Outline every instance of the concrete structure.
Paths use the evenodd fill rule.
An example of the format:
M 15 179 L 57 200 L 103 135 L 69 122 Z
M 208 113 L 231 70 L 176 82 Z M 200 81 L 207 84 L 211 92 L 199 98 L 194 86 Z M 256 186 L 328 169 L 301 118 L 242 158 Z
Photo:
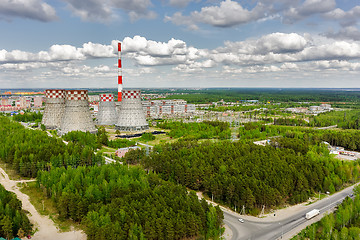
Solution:
M 89 108 L 88 95 L 88 90 L 65 90 L 65 108 L 63 116 L 60 124 L 59 135 L 65 134 L 71 131 L 81 131 L 85 132 L 96 133 L 97 130 L 91 116 Z
M 60 127 L 60 123 L 63 116 L 64 111 L 65 107 L 65 90 L 59 89 L 49 89 L 45 90 L 45 108 L 42 120 L 42 124 L 44 124 L 47 129 L 55 129 L 59 127 Z
M 195 113 L 196 109 L 196 108 L 195 104 L 187 104 L 186 100 L 178 99 L 175 99 L 171 100 L 155 100 L 145 101 L 141 104 L 143 104 L 144 113 L 145 111 L 147 117 L 151 117 L 155 118 L 164 116 L 168 116 L 173 114 L 182 115 L 190 113 Z
M 146 121 L 145 113 L 144 113 L 141 102 L 141 94 L 140 90 L 122 90 L 122 100 L 119 106 L 119 115 L 117 123 L 115 124 L 115 128 L 121 131 L 139 131 L 148 129 L 150 127 Z
M 100 98 L 99 107 L 97 115 L 97 124 L 100 125 L 114 125 L 117 121 L 116 104 L 115 106 L 114 98 L 113 94 L 100 94 Z

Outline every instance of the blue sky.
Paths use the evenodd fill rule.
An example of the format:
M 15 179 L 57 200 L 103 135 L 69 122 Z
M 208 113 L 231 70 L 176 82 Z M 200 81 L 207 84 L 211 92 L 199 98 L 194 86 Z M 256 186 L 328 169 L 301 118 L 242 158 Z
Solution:
M 116 43 L 120 40 L 123 44 L 123 72 L 125 88 L 164 87 L 297 87 L 360 88 L 360 32 L 359 28 L 360 10 L 360 1 L 354 0 L 154 0 L 0 0 L 0 88 L 28 88 L 35 87 L 52 88 L 117 87 L 117 54 Z

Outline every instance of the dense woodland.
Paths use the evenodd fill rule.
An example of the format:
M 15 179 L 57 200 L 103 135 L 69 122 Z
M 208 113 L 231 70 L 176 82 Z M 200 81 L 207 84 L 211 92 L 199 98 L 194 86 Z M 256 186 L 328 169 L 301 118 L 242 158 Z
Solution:
M 356 186 L 355 190 L 355 199 L 348 197 L 337 207 L 336 213 L 331 213 L 322 218 L 319 222 L 313 224 L 307 227 L 303 230 L 296 236 L 291 239 L 294 240 L 310 239 L 315 240 L 325 239 L 332 240 L 356 240 L 360 238 L 360 196 L 359 194 L 360 188 Z
M 21 208 L 21 201 L 18 200 L 15 194 L 10 192 L 6 191 L 4 187 L 0 183 L 0 237 L 3 237 L 7 239 L 11 239 L 16 236 L 23 237 L 31 233 L 32 225 L 29 220 L 25 213 Z
M 231 135 L 231 132 L 229 123 L 217 121 L 204 121 L 200 123 L 187 123 L 172 121 L 166 121 L 156 125 L 161 128 L 170 130 L 169 136 L 173 138 L 178 138 L 182 137 L 186 139 L 209 139 L 214 138 L 225 139 L 229 139 Z
M 173 95 L 168 96 L 167 99 L 183 99 L 191 103 L 208 103 L 220 101 L 222 99 L 227 102 L 234 102 L 242 100 L 258 100 L 261 102 L 313 102 L 359 102 L 360 91 L 327 90 L 315 89 L 255 89 L 247 89 L 243 88 L 239 89 L 233 88 L 227 89 L 211 89 L 189 90 L 178 90 L 173 92 Z
M 264 205 L 268 207 L 281 205 L 285 203 L 293 204 L 307 200 L 314 192 L 325 191 L 334 192 L 342 188 L 345 183 L 357 181 L 360 168 L 357 162 L 343 162 L 332 159 L 326 147 L 322 145 L 316 145 L 304 144 L 302 140 L 294 138 L 279 139 L 277 146 L 258 146 L 251 143 L 233 142 L 226 141 L 215 143 L 206 142 L 200 143 L 193 141 L 179 141 L 175 143 L 156 146 L 149 158 L 145 157 L 143 161 L 145 168 L 155 171 L 165 180 L 170 180 L 181 184 L 195 190 L 200 190 L 216 201 L 232 207 L 245 205 L 247 209 L 255 213 L 257 209 Z
M 20 124 L 12 121 L 5 117 L 0 117 L 0 159 L 7 163 L 11 164 L 13 169 L 22 176 L 29 177 L 36 177 L 37 171 L 47 169 L 54 167 L 68 166 L 91 165 L 102 162 L 103 161 L 101 155 L 95 155 L 91 147 L 73 142 L 71 142 L 67 145 L 63 143 L 61 139 L 48 136 L 46 132 L 34 130 L 26 129 Z
M 39 187 L 45 189 L 47 196 L 53 199 L 57 205 L 60 216 L 64 218 L 69 218 L 77 222 L 81 222 L 86 225 L 86 233 L 89 239 L 181 239 L 202 236 L 209 238 L 219 237 L 222 231 L 221 227 L 223 214 L 219 207 L 213 207 L 207 204 L 205 200 L 199 201 L 194 191 L 189 193 L 185 187 L 162 180 L 152 173 L 146 174 L 143 169 L 135 167 L 130 168 L 119 164 L 98 166 L 70 168 L 55 168 L 49 171 L 40 171 L 37 178 Z
M 256 140 L 263 140 L 269 138 L 270 140 L 275 137 L 279 136 L 291 138 L 295 138 L 301 140 L 303 144 L 307 143 L 312 144 L 319 144 L 324 141 L 328 142 L 333 146 L 341 146 L 348 150 L 360 151 L 360 135 L 358 131 L 353 129 L 343 130 L 325 130 L 302 127 L 274 126 L 270 126 L 264 125 L 260 123 L 248 123 L 243 126 L 239 128 L 239 136 L 240 140 L 246 142 L 250 142 Z
M 348 110 L 344 111 L 333 111 L 325 113 L 322 113 L 312 118 L 309 124 L 310 126 L 323 127 L 334 125 L 338 125 L 339 128 L 346 129 L 360 129 L 360 110 Z

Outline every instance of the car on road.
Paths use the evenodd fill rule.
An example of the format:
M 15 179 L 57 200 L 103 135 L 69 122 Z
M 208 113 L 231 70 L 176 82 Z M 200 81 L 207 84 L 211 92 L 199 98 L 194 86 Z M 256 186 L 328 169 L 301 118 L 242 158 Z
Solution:
M 237 219 L 240 221 L 238 222 L 244 223 L 244 220 L 241 218 Z

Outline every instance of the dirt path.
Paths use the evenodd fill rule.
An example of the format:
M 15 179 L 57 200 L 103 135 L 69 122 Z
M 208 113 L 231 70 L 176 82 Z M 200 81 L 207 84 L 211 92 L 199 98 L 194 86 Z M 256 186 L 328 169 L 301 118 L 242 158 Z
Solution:
M 40 215 L 32 204 L 30 203 L 29 196 L 21 192 L 16 183 L 23 182 L 27 182 L 35 180 L 30 180 L 16 181 L 10 180 L 8 176 L 4 170 L 0 167 L 0 183 L 4 186 L 6 190 L 13 192 L 17 195 L 17 197 L 22 203 L 22 209 L 29 211 L 28 216 L 30 220 L 34 225 L 34 229 L 38 229 L 38 230 L 31 239 L 38 240 L 64 240 L 62 239 L 71 240 L 86 240 L 86 235 L 81 231 L 75 231 L 60 233 L 54 224 L 52 220 L 51 220 L 46 216 Z

